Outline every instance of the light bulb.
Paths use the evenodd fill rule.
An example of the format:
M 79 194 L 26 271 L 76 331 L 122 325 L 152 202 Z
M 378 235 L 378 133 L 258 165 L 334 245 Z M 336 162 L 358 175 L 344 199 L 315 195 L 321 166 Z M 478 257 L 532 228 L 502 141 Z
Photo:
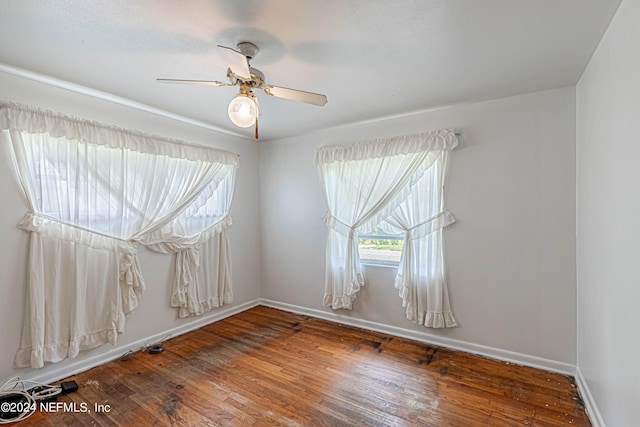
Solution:
M 240 93 L 231 101 L 228 107 L 228 114 L 230 119 L 236 126 L 245 128 L 254 125 L 257 114 L 257 107 L 255 101 L 248 95 Z

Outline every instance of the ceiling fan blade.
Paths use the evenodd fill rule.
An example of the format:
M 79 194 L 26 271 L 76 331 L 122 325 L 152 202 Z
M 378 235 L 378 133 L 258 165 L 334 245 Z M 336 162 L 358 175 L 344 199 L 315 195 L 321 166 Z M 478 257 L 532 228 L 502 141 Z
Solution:
M 228 47 L 217 45 L 218 48 L 221 48 L 220 52 L 223 54 L 227 62 L 228 66 L 234 74 L 242 79 L 247 80 L 251 80 L 251 74 L 249 69 L 249 65 L 247 57 L 242 53 Z
M 180 84 L 196 84 L 200 85 L 221 86 L 230 86 L 230 84 L 223 82 L 218 81 L 196 80 L 174 79 L 169 79 L 159 78 L 155 80 L 163 83 Z
M 327 103 L 327 99 L 325 95 L 293 89 L 269 85 L 265 85 L 263 88 L 264 92 L 270 95 L 274 96 L 299 102 L 302 102 L 319 106 L 323 106 Z

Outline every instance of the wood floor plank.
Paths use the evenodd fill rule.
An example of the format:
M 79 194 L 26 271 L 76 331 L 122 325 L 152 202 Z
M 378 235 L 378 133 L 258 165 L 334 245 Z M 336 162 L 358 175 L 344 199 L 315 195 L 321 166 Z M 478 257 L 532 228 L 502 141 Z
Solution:
M 163 426 L 430 426 L 590 426 L 573 378 L 396 337 L 264 307 L 255 308 L 164 342 L 166 351 L 157 355 L 140 352 L 124 362 L 117 360 L 72 377 L 79 385 L 79 392 L 59 397 L 60 401 L 88 405 L 92 413 L 57 412 L 53 413 L 37 412 L 21 425 L 78 426 L 152 425 Z M 93 411 L 95 404 L 110 405 L 109 412 Z

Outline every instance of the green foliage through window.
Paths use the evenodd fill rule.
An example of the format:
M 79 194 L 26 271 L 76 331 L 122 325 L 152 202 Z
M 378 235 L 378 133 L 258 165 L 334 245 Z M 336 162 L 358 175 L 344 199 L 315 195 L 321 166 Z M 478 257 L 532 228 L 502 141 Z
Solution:
M 394 265 L 398 265 L 402 249 L 404 245 L 404 236 L 401 234 L 392 234 L 384 233 L 381 229 L 376 229 L 371 233 L 359 236 L 360 258 L 362 262 L 367 263 Z

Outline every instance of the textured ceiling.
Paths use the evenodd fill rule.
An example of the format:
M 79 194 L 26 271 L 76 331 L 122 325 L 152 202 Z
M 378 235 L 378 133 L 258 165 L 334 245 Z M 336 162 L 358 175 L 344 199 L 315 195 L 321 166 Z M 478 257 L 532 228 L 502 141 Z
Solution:
M 215 46 L 219 44 L 234 47 L 240 41 L 251 41 L 261 49 L 251 65 L 263 71 L 269 84 L 327 94 L 329 102 L 323 108 L 275 98 L 258 91 L 263 113 L 260 122 L 261 140 L 280 138 L 323 128 L 403 114 L 449 104 L 493 98 L 575 84 L 621 0 L 231 0 L 227 1 L 125 0 L 3 0 L 0 12 L 0 64 L 5 71 L 34 73 L 118 96 L 251 138 L 252 130 L 233 127 L 225 112 L 237 88 L 159 84 L 156 77 L 192 79 L 224 80 L 227 66 Z

